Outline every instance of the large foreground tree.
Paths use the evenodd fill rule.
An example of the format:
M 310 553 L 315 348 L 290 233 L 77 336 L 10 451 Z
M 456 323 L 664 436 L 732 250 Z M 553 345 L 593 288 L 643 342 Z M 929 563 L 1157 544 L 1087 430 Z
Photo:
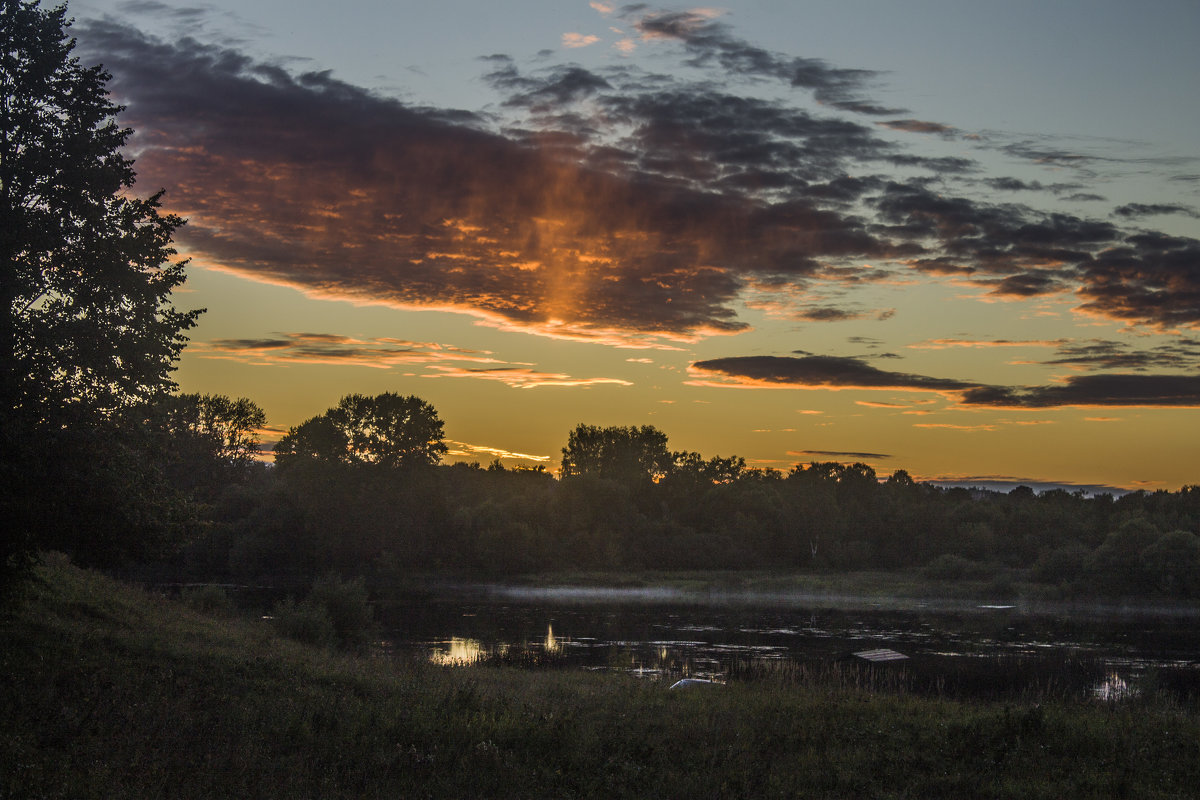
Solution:
M 115 462 L 93 451 L 107 448 L 129 409 L 161 397 L 173 388 L 170 374 L 199 311 L 178 312 L 169 302 L 171 291 L 185 281 L 184 266 L 171 246 L 172 234 L 183 220 L 161 211 L 159 193 L 142 200 L 132 195 L 133 163 L 120 152 L 132 131 L 119 126 L 105 86 L 110 77 L 100 66 L 83 66 L 74 55 L 65 7 L 44 11 L 38 2 L 0 0 L 0 362 L 0 428 L 3 445 L 0 512 L 23 523 L 26 530 L 56 523 L 49 509 L 71 499 L 47 495 L 48 487 L 61 478 L 63 459 L 84 459 L 110 470 Z M 73 478 L 141 481 L 143 476 L 122 477 L 75 462 L 66 472 Z M 38 545 L 35 532 L 27 540 L 8 541 L 0 554 L 6 567 Z M 123 454 L 117 461 L 130 464 L 138 459 Z

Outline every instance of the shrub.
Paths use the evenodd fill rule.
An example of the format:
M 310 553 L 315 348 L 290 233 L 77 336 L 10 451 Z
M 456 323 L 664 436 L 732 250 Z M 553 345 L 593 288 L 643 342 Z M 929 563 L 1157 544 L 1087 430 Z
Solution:
M 337 644 L 349 649 L 358 649 L 368 643 L 373 629 L 373 616 L 364 579 L 360 577 L 350 581 L 343 581 L 338 575 L 330 573 L 315 581 L 306 602 L 323 608 L 330 618 Z
M 322 647 L 331 647 L 336 641 L 334 623 L 328 610 L 323 606 L 308 599 L 298 604 L 291 596 L 276 605 L 273 611 L 272 622 L 277 631 L 282 635 L 310 645 Z
M 223 617 L 232 616 L 235 612 L 234 604 L 224 589 L 218 585 L 208 584 L 206 585 L 185 587 L 181 593 L 181 599 L 185 605 L 200 613 L 211 616 Z

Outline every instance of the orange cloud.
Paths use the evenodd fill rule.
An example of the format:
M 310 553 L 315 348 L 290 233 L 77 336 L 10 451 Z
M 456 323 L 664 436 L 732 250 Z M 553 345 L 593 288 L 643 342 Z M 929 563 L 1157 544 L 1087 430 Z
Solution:
M 1068 341 L 1064 339 L 1050 340 L 971 340 L 943 338 L 905 345 L 910 349 L 924 349 L 931 350 L 953 348 L 991 348 L 1014 347 L 1060 347 Z
M 562 34 L 562 47 L 569 49 L 575 49 L 589 46 L 599 41 L 599 37 L 594 35 L 586 35 L 578 33 L 571 32 Z
M 469 378 L 502 382 L 515 388 L 526 389 L 547 386 L 572 387 L 607 385 L 632 386 L 632 382 L 614 378 L 574 378 L 566 374 L 539 372 L 528 368 L 508 367 L 466 368 L 434 365 L 429 368 L 435 370 L 437 374 L 427 375 L 425 377 Z
M 502 459 L 512 459 L 539 462 L 548 462 L 552 456 L 546 455 L 532 455 L 495 447 L 465 443 L 447 439 L 446 443 L 450 448 L 446 455 L 456 457 L 469 457 L 481 455 Z
M 960 425 L 944 423 L 919 423 L 912 426 L 916 428 L 931 429 L 941 429 L 965 432 L 990 432 L 998 430 L 998 426 L 994 425 L 984 424 L 971 426 L 969 425 Z
M 303 333 L 283 333 L 274 338 L 244 339 L 220 339 L 190 344 L 188 351 L 203 358 L 229 360 L 258 365 L 285 365 L 310 364 L 356 366 L 380 369 L 387 369 L 406 364 L 429 364 L 447 361 L 490 364 L 505 364 L 485 351 L 475 351 L 434 343 L 405 341 L 389 338 L 363 339 L 331 334 Z
M 904 404 L 883 402 L 871 401 L 861 401 L 855 401 L 856 405 L 873 408 L 898 409 L 910 407 Z

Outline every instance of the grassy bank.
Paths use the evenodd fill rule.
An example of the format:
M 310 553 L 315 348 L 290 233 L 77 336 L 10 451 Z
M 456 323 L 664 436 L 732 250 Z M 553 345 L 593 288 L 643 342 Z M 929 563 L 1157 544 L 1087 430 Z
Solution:
M 46 566 L 0 624 L 0 797 L 721 797 L 744 796 L 873 797 L 1191 797 L 1200 783 L 1200 714 L 1150 698 L 1126 704 L 962 703 L 809 684 L 757 682 L 682 693 L 622 676 L 563 670 L 457 669 L 338 655 L 280 640 L 261 622 L 200 615 L 176 603 L 59 563 Z

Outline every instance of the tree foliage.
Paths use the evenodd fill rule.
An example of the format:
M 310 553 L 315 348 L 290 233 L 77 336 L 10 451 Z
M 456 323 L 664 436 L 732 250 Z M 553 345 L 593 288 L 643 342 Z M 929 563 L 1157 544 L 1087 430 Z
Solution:
M 567 446 L 562 449 L 561 475 L 565 478 L 588 475 L 626 481 L 647 481 L 660 479 L 670 471 L 674 460 L 667 448 L 667 435 L 652 426 L 603 427 L 580 424 L 569 435 Z
M 266 424 L 265 411 L 250 399 L 213 394 L 180 394 L 167 397 L 146 408 L 148 419 L 144 422 L 159 439 L 160 458 L 168 481 L 177 489 L 211 496 L 223 485 L 241 480 L 254 463 L 260 449 L 260 432 Z
M 37 1 L 0 0 L 0 364 L 0 427 L 3 449 L 0 465 L 0 512 L 23 533 L 5 544 L 0 566 L 13 566 L 42 544 L 42 533 L 61 526 L 81 497 L 101 497 L 116 486 L 134 481 L 139 489 L 128 497 L 153 494 L 138 474 L 112 472 L 138 463 L 136 438 L 128 435 L 126 412 L 172 390 L 171 372 L 199 311 L 178 312 L 169 301 L 171 292 L 185 280 L 183 262 L 175 260 L 170 238 L 183 220 L 161 212 L 161 193 L 142 199 L 133 196 L 134 164 L 120 152 L 130 133 L 114 120 L 121 109 L 110 101 L 105 86 L 110 77 L 100 66 L 85 67 L 74 56 L 65 9 L 43 10 Z M 151 513 L 151 506 L 125 509 L 130 526 Z M 102 519 L 95 520 L 92 535 L 110 535 Z M 83 458 L 82 463 L 64 464 L 66 458 Z
M 4 413 L 41 422 L 103 419 L 124 408 L 153 399 L 173 388 L 169 375 L 199 311 L 179 312 L 168 302 L 172 290 L 185 282 L 184 263 L 173 260 L 172 235 L 183 220 L 160 211 L 161 192 L 143 200 L 128 194 L 135 180 L 132 162 L 120 153 L 131 131 L 118 125 L 114 116 L 122 109 L 110 102 L 105 86 L 110 77 L 100 66 L 84 67 L 71 55 L 75 42 L 68 35 L 64 8 L 44 12 L 37 3 L 3 0 L 0 10 L 0 80 L 4 89 L 0 104 L 0 359 L 8 366 L 1 386 Z
M 414 396 L 402 396 L 390 392 L 371 397 L 355 393 L 343 397 L 338 405 L 290 430 L 275 447 L 276 463 L 285 468 L 299 462 L 309 461 L 360 465 L 371 464 L 387 468 L 434 467 L 448 449 L 443 439 L 443 424 L 432 405 Z
M 1026 578 L 1041 584 L 1040 592 L 1061 597 L 1200 598 L 1200 489 L 1089 497 L 1079 492 L 1018 490 L 1008 493 L 922 484 L 900 469 L 884 480 L 866 463 L 816 462 L 798 465 L 785 476 L 777 470 L 747 467 L 744 459 L 667 451 L 665 435 L 653 428 L 598 428 L 581 424 L 569 433 L 562 480 L 538 471 L 458 463 L 416 470 L 379 467 L 403 462 L 366 443 L 370 408 L 413 408 L 436 420 L 436 413 L 421 400 L 392 397 L 351 397 L 290 431 L 279 449 L 279 469 L 263 472 L 212 502 L 214 533 L 188 551 L 187 580 L 210 578 L 224 563 L 230 577 L 243 582 L 301 584 L 331 570 L 350 577 L 363 576 L 374 595 L 396 591 L 410 572 L 463 572 L 492 577 L 553 570 L 705 569 L 908 570 L 932 580 L 989 581 L 999 596 L 1007 596 Z

